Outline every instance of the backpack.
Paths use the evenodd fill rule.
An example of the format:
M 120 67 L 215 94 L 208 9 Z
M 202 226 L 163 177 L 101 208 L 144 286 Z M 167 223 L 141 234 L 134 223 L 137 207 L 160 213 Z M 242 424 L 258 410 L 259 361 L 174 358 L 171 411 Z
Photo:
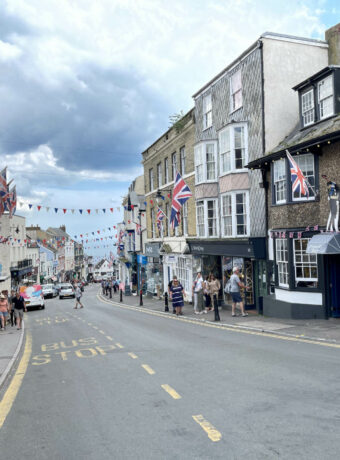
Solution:
M 229 279 L 226 284 L 224 290 L 224 291 L 226 294 L 230 294 L 231 290 L 231 280 Z

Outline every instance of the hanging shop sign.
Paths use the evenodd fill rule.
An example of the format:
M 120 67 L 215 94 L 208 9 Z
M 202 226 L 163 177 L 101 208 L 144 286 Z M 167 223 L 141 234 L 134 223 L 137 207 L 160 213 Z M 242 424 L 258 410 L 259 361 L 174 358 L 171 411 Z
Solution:
M 160 254 L 159 253 L 161 245 L 160 243 L 146 243 L 145 246 L 145 252 L 146 256 L 151 257 L 159 257 Z

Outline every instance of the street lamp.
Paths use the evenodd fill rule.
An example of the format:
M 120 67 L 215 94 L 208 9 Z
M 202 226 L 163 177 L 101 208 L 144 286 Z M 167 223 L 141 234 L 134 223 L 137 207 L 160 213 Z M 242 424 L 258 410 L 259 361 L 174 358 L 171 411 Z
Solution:
M 161 192 L 165 192 L 169 192 L 169 198 L 171 198 L 171 195 L 172 189 L 162 189 L 162 191 L 159 188 L 156 193 L 156 197 L 155 198 L 158 205 L 161 205 L 165 198 L 162 194 Z

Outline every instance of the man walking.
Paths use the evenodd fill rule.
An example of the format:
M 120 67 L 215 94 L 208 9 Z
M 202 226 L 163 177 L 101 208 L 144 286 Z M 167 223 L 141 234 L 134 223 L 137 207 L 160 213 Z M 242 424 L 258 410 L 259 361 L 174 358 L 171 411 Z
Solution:
M 26 305 L 23 297 L 21 296 L 19 291 L 17 291 L 15 296 L 12 300 L 12 301 L 14 308 L 14 312 L 17 324 L 17 330 L 20 330 L 22 327 L 23 313 L 28 311 L 27 310 Z
M 244 309 L 244 305 L 240 292 L 240 288 L 244 288 L 247 289 L 246 285 L 240 281 L 239 274 L 239 268 L 234 266 L 233 270 L 233 274 L 230 278 L 230 292 L 232 299 L 232 316 L 235 317 L 236 315 L 235 311 L 236 309 L 236 304 L 239 303 L 241 311 L 242 316 L 244 317 L 248 316 L 248 313 L 245 313 Z
M 78 307 L 78 303 L 80 306 L 80 308 L 83 308 L 83 303 L 82 305 L 80 298 L 81 300 L 82 293 L 80 288 L 79 285 L 76 284 L 75 287 L 75 293 L 76 303 L 74 309 L 77 309 Z

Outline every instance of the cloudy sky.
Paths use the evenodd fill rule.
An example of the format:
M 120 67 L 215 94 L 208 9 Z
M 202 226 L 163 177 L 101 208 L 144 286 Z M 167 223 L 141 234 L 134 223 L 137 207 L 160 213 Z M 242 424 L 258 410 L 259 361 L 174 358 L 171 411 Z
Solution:
M 193 104 L 191 95 L 235 58 L 265 31 L 269 31 L 323 39 L 325 30 L 340 21 L 340 6 L 337 0 L 264 0 L 121 0 L 1 0 L 0 5 L 0 167 L 8 166 L 10 176 L 17 185 L 19 201 L 59 208 L 101 208 L 118 207 L 132 179 L 142 173 L 140 153 L 169 128 L 169 115 L 190 109 Z M 115 224 L 122 218 L 120 213 L 83 216 L 40 211 L 27 211 L 20 209 L 19 213 L 26 216 L 28 224 L 39 224 L 43 227 L 65 224 L 70 235 L 88 232 Z

